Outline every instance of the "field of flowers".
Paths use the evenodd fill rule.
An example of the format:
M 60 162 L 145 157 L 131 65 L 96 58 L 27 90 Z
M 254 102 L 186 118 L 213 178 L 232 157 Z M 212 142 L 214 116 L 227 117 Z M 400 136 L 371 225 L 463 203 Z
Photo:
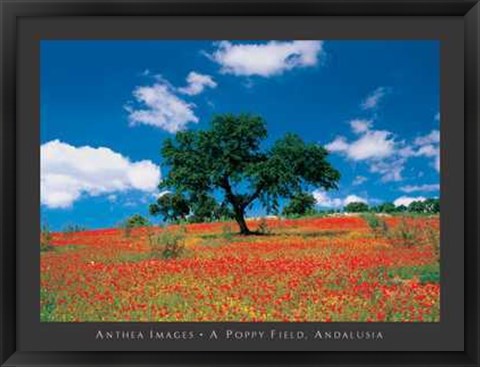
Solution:
M 97 230 L 74 233 L 54 233 L 51 240 L 52 250 L 41 252 L 41 320 L 70 322 L 99 321 L 242 321 L 329 322 L 350 321 L 391 322 L 439 322 L 440 294 L 438 253 L 426 241 L 405 245 L 402 238 L 393 239 L 372 232 L 364 218 L 345 216 L 289 220 L 273 219 L 266 222 L 249 221 L 253 229 L 260 224 L 265 227 L 263 235 L 239 236 L 234 223 L 189 224 L 182 229 L 185 250 L 181 257 L 168 259 L 153 255 L 149 239 L 165 229 L 151 227 L 135 229 L 129 234 L 120 229 Z M 411 219 L 413 226 L 439 232 L 438 216 Z M 386 220 L 390 228 L 398 227 L 404 219 L 393 217 Z

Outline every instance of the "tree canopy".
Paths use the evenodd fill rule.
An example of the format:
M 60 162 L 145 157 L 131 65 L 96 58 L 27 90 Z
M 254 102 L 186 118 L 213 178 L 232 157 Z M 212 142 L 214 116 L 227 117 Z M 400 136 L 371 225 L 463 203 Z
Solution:
M 268 150 L 261 145 L 267 137 L 266 123 L 260 116 L 244 114 L 237 115 L 226 114 L 214 116 L 209 129 L 195 131 L 191 130 L 178 132 L 175 137 L 164 140 L 162 149 L 163 163 L 170 168 L 165 179 L 160 183 L 160 187 L 175 190 L 191 197 L 203 195 L 211 195 L 218 191 L 223 197 L 223 203 L 231 209 L 243 235 L 251 233 L 245 220 L 245 210 L 257 200 L 269 211 L 278 210 L 278 201 L 280 197 L 290 198 L 310 185 L 327 190 L 336 189 L 340 174 L 327 160 L 328 153 L 326 149 L 315 143 L 306 143 L 296 134 L 287 134 L 275 142 Z

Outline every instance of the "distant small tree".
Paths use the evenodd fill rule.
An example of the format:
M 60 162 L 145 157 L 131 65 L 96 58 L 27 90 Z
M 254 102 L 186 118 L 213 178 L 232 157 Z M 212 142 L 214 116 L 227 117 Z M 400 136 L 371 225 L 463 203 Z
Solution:
M 408 209 L 407 206 L 403 205 L 398 205 L 400 206 L 396 207 L 397 212 L 398 212 L 402 213 L 407 212 Z
M 344 207 L 344 212 L 355 213 L 367 212 L 369 211 L 369 207 L 366 203 L 362 202 L 351 202 Z
M 394 213 L 397 211 L 397 207 L 391 202 L 386 202 L 377 206 L 377 212 L 382 213 Z
M 414 213 L 425 213 L 426 211 L 426 209 L 424 201 L 420 201 L 420 200 L 418 201 L 414 201 L 410 203 L 408 207 L 408 211 Z
M 151 224 L 149 220 L 139 214 L 134 214 L 126 219 L 125 224 L 127 226 L 131 228 L 134 228 L 148 226 Z
M 190 212 L 190 208 L 188 200 L 180 193 L 172 193 L 168 192 L 158 197 L 156 202 L 149 206 L 149 210 L 150 214 L 154 216 L 161 215 L 165 221 L 169 222 L 173 222 L 177 221 L 181 219 L 185 219 Z
M 283 209 L 282 214 L 286 216 L 298 215 L 300 216 L 308 214 L 314 213 L 315 206 L 316 200 L 312 194 L 303 192 L 299 192 L 292 197 L 287 205 Z
M 132 229 L 142 227 L 150 226 L 151 224 L 149 220 L 139 214 L 134 214 L 126 219 L 121 223 L 120 228 L 123 228 L 126 237 L 130 237 L 130 236 Z
M 426 199 L 423 203 L 425 212 L 432 214 L 436 214 L 440 212 L 440 200 L 437 198 L 428 198 L 430 199 Z

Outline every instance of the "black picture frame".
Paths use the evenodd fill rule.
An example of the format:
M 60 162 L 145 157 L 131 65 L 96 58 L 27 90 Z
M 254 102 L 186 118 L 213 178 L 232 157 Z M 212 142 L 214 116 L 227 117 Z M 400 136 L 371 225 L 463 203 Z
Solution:
M 5 366 L 103 366 L 129 365 L 136 366 L 204 365 L 208 366 L 271 365 L 378 365 L 411 365 L 480 366 L 480 332 L 478 299 L 480 288 L 478 266 L 480 262 L 478 247 L 479 232 L 478 217 L 479 150 L 480 132 L 478 128 L 480 99 L 479 88 L 479 31 L 480 6 L 477 1 L 447 0 L 400 1 L 380 0 L 329 0 L 276 1 L 192 0 L 179 1 L 163 0 L 137 1 L 133 0 L 99 1 L 56 1 L 40 0 L 22 1 L 0 0 L 1 47 L 0 58 L 1 69 L 0 116 L 0 279 L 0 365 Z M 465 173 L 465 221 L 464 225 L 465 243 L 465 350 L 461 352 L 219 352 L 32 352 L 18 350 L 16 333 L 17 323 L 16 268 L 17 206 L 16 197 L 17 177 L 16 162 L 17 152 L 21 147 L 16 136 L 17 61 L 17 24 L 22 17 L 133 16 L 169 15 L 210 16 L 274 15 L 371 16 L 381 17 L 396 16 L 439 16 L 463 18 L 465 35 L 465 131 Z

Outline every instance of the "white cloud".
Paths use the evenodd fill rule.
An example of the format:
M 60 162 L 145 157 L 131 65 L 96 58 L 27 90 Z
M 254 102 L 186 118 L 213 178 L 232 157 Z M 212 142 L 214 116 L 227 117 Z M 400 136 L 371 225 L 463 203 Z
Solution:
M 430 133 L 424 136 L 417 137 L 414 142 L 417 150 L 414 152 L 413 156 L 421 156 L 434 158 L 431 164 L 439 173 L 440 169 L 440 134 L 439 130 L 432 130 Z
M 424 184 L 422 185 L 409 185 L 401 187 L 400 190 L 406 193 L 417 192 L 426 192 L 437 191 L 441 188 L 439 184 Z
M 342 206 L 343 202 L 341 199 L 336 198 L 334 199 L 329 197 L 327 193 L 325 191 L 321 190 L 314 190 L 312 194 L 314 197 L 318 206 L 332 208 L 337 208 Z
M 426 199 L 426 198 L 421 196 L 417 197 L 411 197 L 403 196 L 398 198 L 393 202 L 396 207 L 403 205 L 407 207 L 413 202 L 416 201 L 425 201 Z
M 402 171 L 404 170 L 404 166 L 407 160 L 403 158 L 392 158 L 394 159 L 373 161 L 370 164 L 370 172 L 377 173 L 381 174 L 381 181 L 384 182 L 398 181 L 402 180 Z
M 175 95 L 173 88 L 165 81 L 160 80 L 152 86 L 142 86 L 138 87 L 134 90 L 133 95 L 140 107 L 136 108 L 129 106 L 125 107 L 129 113 L 129 120 L 131 125 L 143 124 L 157 127 L 172 133 L 185 129 L 187 123 L 198 123 L 199 119 L 195 114 L 193 110 L 195 105 L 187 102 Z
M 382 174 L 382 181 L 397 181 L 401 179 L 401 173 L 405 159 L 399 159 L 397 156 L 400 148 L 398 143 L 394 140 L 392 133 L 388 131 L 371 129 L 373 124 L 373 120 L 368 120 L 354 119 L 349 123 L 353 133 L 359 136 L 355 140 L 348 142 L 346 138 L 342 136 L 337 137 L 330 143 L 325 146 L 328 151 L 342 154 L 348 159 L 352 161 L 364 161 L 369 164 L 371 172 Z
M 350 204 L 351 203 L 356 202 L 367 203 L 367 200 L 358 196 L 354 195 L 349 195 L 343 200 L 343 204 L 346 205 Z
M 188 84 L 186 87 L 178 88 L 178 91 L 181 93 L 193 96 L 202 93 L 204 89 L 208 87 L 211 88 L 216 88 L 217 84 L 210 75 L 201 74 L 193 71 L 188 74 L 188 75 L 186 80 Z
M 358 175 L 358 176 L 355 177 L 352 183 L 352 185 L 360 185 L 367 181 L 368 181 L 368 179 L 367 177 Z
M 367 110 L 376 108 L 383 97 L 387 94 L 388 90 L 387 88 L 383 87 L 379 87 L 376 89 L 369 95 L 367 97 L 361 104 L 362 109 Z
M 440 121 L 441 115 L 440 117 L 440 112 L 437 112 L 434 117 L 435 122 L 436 121 Z
M 436 144 L 440 143 L 440 131 L 438 130 L 432 130 L 430 133 L 424 136 L 417 137 L 414 142 L 415 145 L 423 146 L 424 145 L 432 144 Z
M 385 158 L 393 154 L 395 147 L 395 143 L 390 132 L 381 130 L 370 130 L 364 132 L 358 139 L 350 143 L 348 143 L 344 137 L 338 137 L 332 142 L 326 145 L 325 148 L 331 152 L 337 152 L 342 153 L 350 159 L 356 161 Z
M 404 141 L 395 140 L 393 133 L 383 130 L 376 130 L 372 128 L 373 124 L 373 120 L 355 119 L 349 122 L 352 131 L 356 136 L 353 140 L 349 141 L 345 136 L 338 136 L 332 141 L 324 146 L 330 152 L 342 154 L 348 159 L 355 162 L 362 161 L 366 162 L 369 166 L 370 172 L 380 174 L 382 182 L 399 181 L 403 179 L 402 173 L 409 158 L 414 157 L 422 157 L 433 158 L 432 166 L 438 171 L 440 170 L 440 153 L 439 149 L 440 135 L 439 130 L 433 130 L 426 135 L 417 137 L 412 143 L 408 144 Z
M 161 177 L 160 168 L 149 160 L 133 162 L 108 148 L 102 147 L 95 148 L 88 146 L 76 147 L 58 140 L 54 140 L 41 145 L 41 204 L 51 208 L 67 208 L 84 195 L 90 196 L 107 195 L 109 200 L 115 199 L 113 193 L 131 190 L 137 190 L 151 192 L 156 190 Z
M 359 119 L 355 119 L 350 121 L 350 125 L 352 129 L 353 132 L 359 134 L 364 133 L 370 129 L 372 125 L 372 120 Z
M 213 53 L 208 55 L 210 59 L 218 63 L 221 67 L 221 72 L 227 74 L 232 74 L 238 76 L 255 76 L 269 77 L 282 74 L 286 71 L 298 68 L 311 67 L 317 65 L 319 58 L 323 51 L 323 41 L 270 41 L 266 43 L 252 43 L 234 44 L 228 41 L 223 41 L 218 43 L 218 47 Z
M 325 147 L 328 151 L 333 152 L 337 152 L 344 153 L 348 152 L 350 146 L 345 137 L 341 136 L 338 136 L 331 142 L 325 145 Z
M 334 208 L 340 208 L 353 202 L 360 202 L 367 203 L 369 202 L 365 199 L 355 195 L 349 195 L 343 199 L 339 198 L 332 198 L 323 190 L 318 189 L 313 191 L 312 194 L 316 200 L 316 204 L 321 207 Z

